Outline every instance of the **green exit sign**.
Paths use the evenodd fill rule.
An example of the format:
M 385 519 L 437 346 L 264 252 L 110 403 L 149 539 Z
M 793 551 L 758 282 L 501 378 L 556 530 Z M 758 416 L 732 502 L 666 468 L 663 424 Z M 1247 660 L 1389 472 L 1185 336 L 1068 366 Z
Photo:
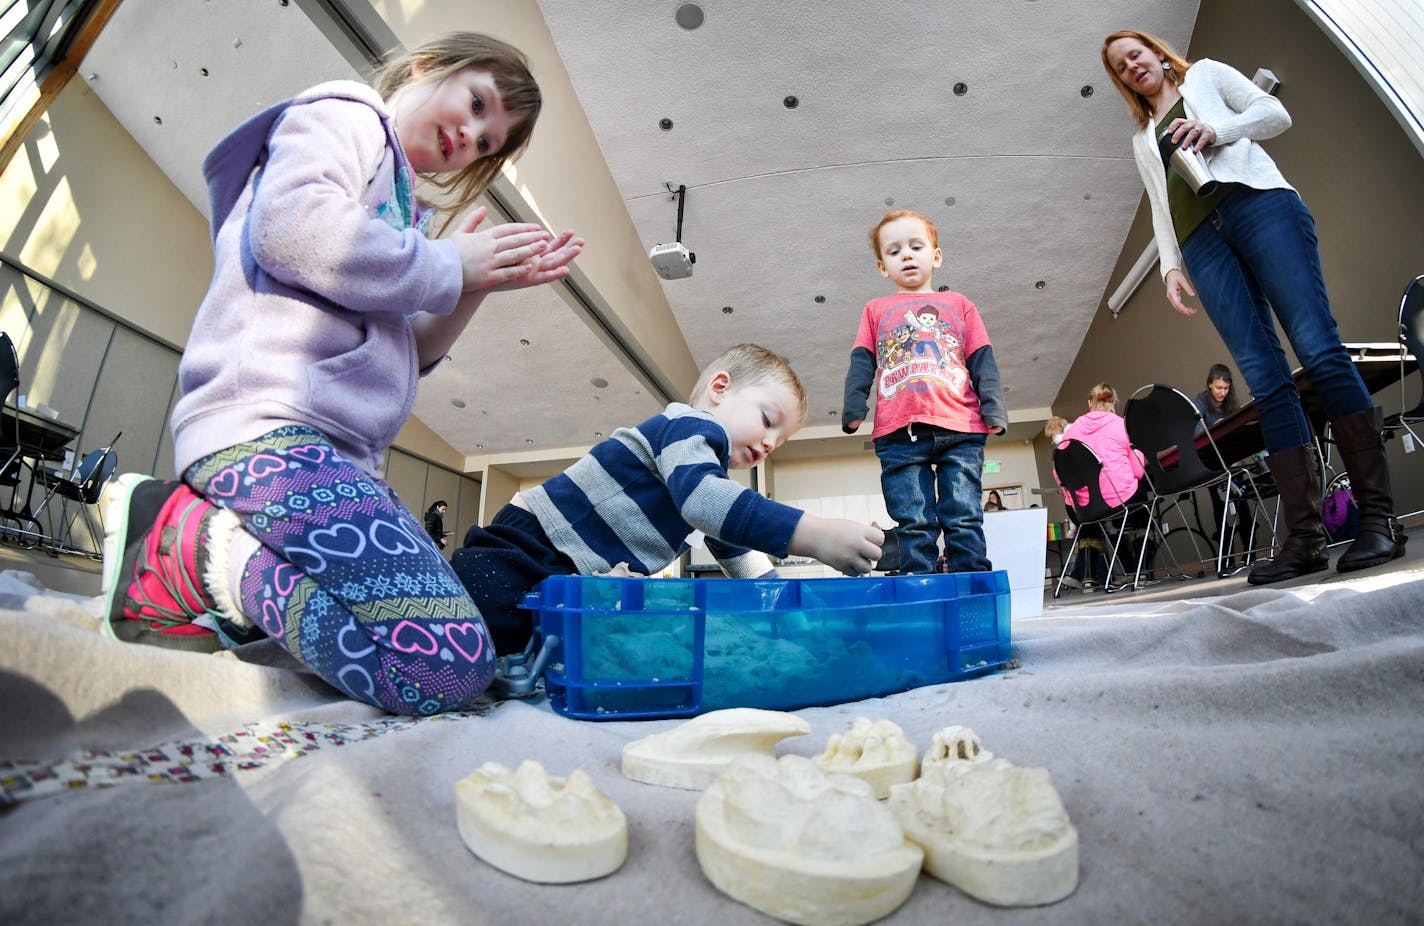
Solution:
M 983 466 L 983 472 L 987 474 L 996 474 L 1000 472 L 1001 468 L 1001 460 L 985 460 Z

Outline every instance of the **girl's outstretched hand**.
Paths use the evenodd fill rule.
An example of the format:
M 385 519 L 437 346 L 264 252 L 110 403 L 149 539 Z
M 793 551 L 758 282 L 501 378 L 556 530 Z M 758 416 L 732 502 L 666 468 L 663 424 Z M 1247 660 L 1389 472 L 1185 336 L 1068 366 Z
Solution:
M 513 280 L 497 285 L 493 289 L 506 290 L 540 285 L 558 280 L 568 275 L 568 266 L 581 251 L 585 243 L 583 239 L 575 237 L 572 231 L 566 230 L 546 246 L 545 250 L 536 257 L 526 261 L 522 268 L 524 272 Z
M 583 241 L 566 232 L 551 244 L 551 234 L 536 224 L 512 223 L 497 225 L 483 231 L 475 231 L 488 213 L 482 205 L 473 211 L 450 239 L 455 245 L 461 259 L 464 292 L 519 288 L 553 281 L 567 274 L 567 266 L 581 250 Z

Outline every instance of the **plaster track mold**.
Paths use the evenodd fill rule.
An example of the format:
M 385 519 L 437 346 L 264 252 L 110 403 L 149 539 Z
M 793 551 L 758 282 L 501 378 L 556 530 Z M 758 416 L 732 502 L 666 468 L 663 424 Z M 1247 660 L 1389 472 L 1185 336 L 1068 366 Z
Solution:
M 876 799 L 888 799 L 893 785 L 914 781 L 917 773 L 918 764 L 915 746 L 907 740 L 901 727 L 889 720 L 884 719 L 873 721 L 865 717 L 856 717 L 847 733 L 830 736 L 824 751 L 812 760 L 826 774 L 846 774 L 861 779 L 870 785 Z
M 737 758 L 747 755 L 773 756 L 777 742 L 789 736 L 806 735 L 812 731 L 809 722 L 790 713 L 747 708 L 735 708 L 707 713 L 668 730 L 627 744 L 622 752 L 622 772 L 630 779 L 654 785 L 700 791 L 713 784 L 721 773 Z
M 591 778 L 580 769 L 563 778 L 551 777 L 537 761 L 526 760 L 514 771 L 491 761 L 455 784 L 458 831 L 466 845 L 476 855 L 496 868 L 525 880 L 542 883 L 571 883 L 603 877 L 620 868 L 627 856 L 627 824 L 622 810 L 596 788 Z
M 737 760 L 698 800 L 696 811 L 696 854 L 703 872 L 720 891 L 770 916 L 805 926 L 859 926 L 890 914 L 910 896 L 923 863 L 923 850 L 909 841 L 888 807 L 875 799 L 867 783 L 844 775 L 825 776 L 810 759 L 792 755 L 778 760 L 755 754 Z
M 988 762 L 994 754 L 983 749 L 979 738 L 973 730 L 965 726 L 952 725 L 944 728 L 934 734 L 930 745 L 926 750 L 921 763 L 924 768 L 936 764 Z
M 917 782 L 895 786 L 888 805 L 912 841 L 925 849 L 925 871 L 983 902 L 999 906 L 1029 906 L 1053 903 L 1072 894 L 1078 880 L 1078 837 L 1046 768 L 1017 768 L 1002 758 L 985 762 L 953 762 L 925 765 Z

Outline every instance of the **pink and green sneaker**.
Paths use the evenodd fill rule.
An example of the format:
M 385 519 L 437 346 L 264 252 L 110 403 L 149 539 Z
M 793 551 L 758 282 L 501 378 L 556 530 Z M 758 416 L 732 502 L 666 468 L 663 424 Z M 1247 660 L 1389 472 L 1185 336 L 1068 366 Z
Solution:
M 105 491 L 104 502 L 105 537 L 103 583 L 106 590 L 106 607 L 100 630 L 109 638 L 189 651 L 212 652 L 261 638 L 262 632 L 234 625 L 217 607 L 203 580 L 207 567 L 210 524 L 218 509 L 183 483 L 129 473 L 117 477 Z

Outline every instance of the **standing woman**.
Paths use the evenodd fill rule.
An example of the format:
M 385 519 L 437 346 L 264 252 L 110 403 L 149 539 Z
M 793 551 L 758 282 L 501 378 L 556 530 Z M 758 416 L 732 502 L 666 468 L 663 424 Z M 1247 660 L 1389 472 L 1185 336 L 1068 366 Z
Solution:
M 442 550 L 447 546 L 447 533 L 444 528 L 443 519 L 448 507 L 447 502 L 443 499 L 435 502 L 426 510 L 424 517 L 424 524 L 426 531 Z
M 1248 579 L 1253 586 L 1290 579 L 1329 567 L 1312 437 L 1283 347 L 1273 330 L 1272 308 L 1322 402 L 1350 478 L 1361 516 L 1360 534 L 1336 564 L 1341 573 L 1371 567 L 1403 555 L 1404 534 L 1394 517 L 1389 477 L 1372 401 L 1341 343 L 1325 290 L 1313 218 L 1259 142 L 1287 130 L 1291 119 L 1281 104 L 1233 68 L 1207 58 L 1190 64 L 1156 36 L 1128 29 L 1106 36 L 1101 53 L 1103 64 L 1127 102 L 1140 131 L 1132 138 L 1135 158 L 1149 197 L 1167 298 L 1178 313 L 1195 315 L 1181 295 L 1198 295 L 1259 405 L 1270 469 L 1279 489 L 1288 535 L 1277 557 L 1254 568 Z M 1220 187 L 1213 195 L 1199 199 L 1176 173 L 1165 171 L 1156 140 L 1167 130 L 1173 143 L 1203 153 Z

